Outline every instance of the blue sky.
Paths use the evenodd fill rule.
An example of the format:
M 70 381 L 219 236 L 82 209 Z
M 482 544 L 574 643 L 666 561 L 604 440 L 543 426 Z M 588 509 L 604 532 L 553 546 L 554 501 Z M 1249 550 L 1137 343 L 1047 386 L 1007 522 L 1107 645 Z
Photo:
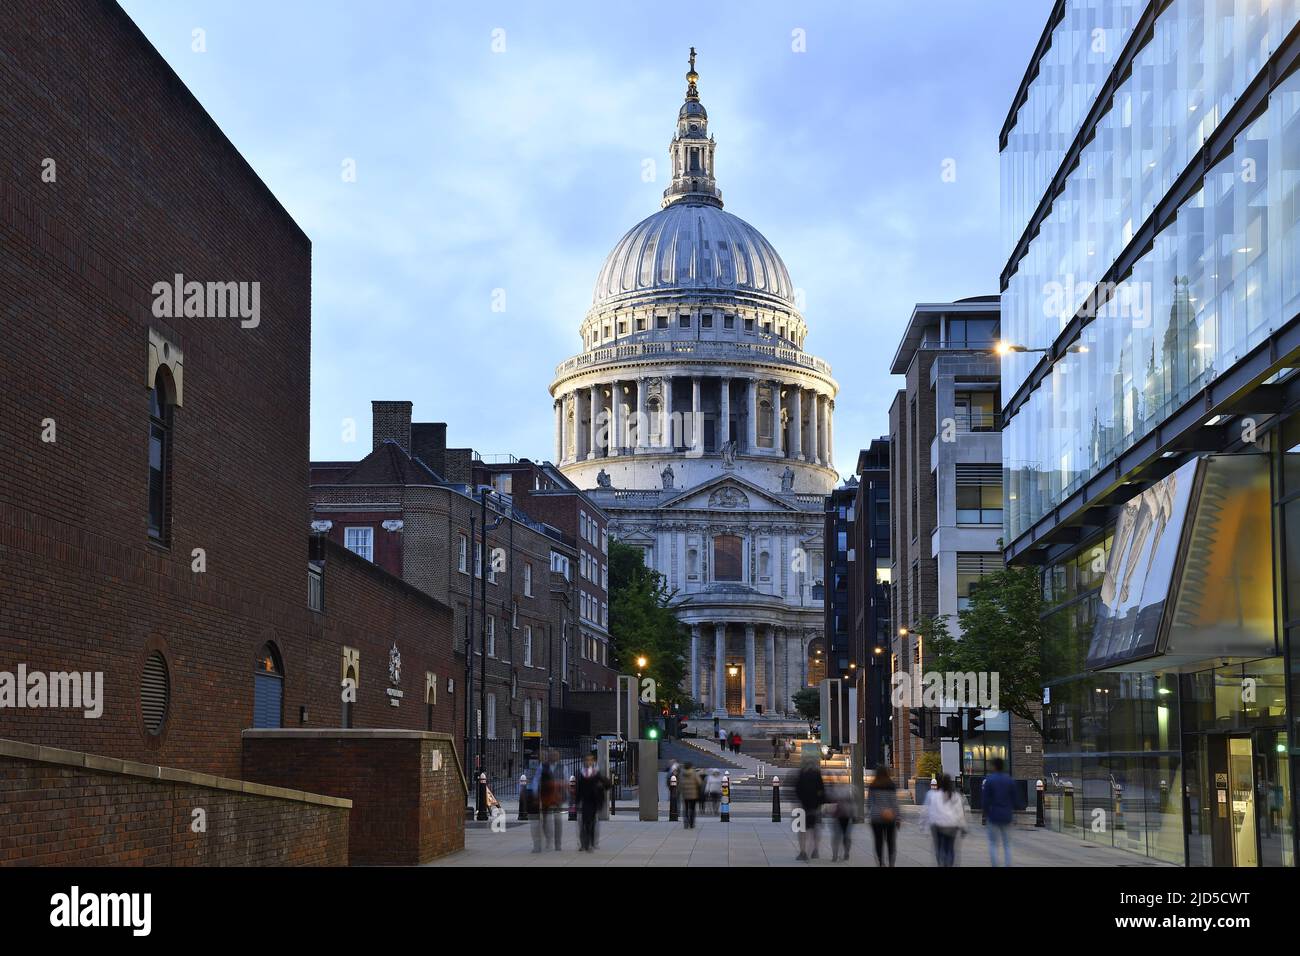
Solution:
M 370 448 L 369 401 L 410 398 L 418 421 L 448 421 L 450 444 L 537 458 L 553 458 L 553 415 L 547 390 L 555 365 L 581 349 L 577 331 L 603 258 L 627 229 L 658 208 L 689 46 L 698 48 L 699 87 L 717 147 L 718 179 L 728 210 L 758 227 L 780 252 L 805 300 L 809 351 L 830 360 L 840 386 L 835 423 L 836 467 L 851 474 L 859 447 L 887 431 L 887 408 L 899 383 L 887 370 L 913 303 L 997 292 L 999 270 L 997 136 L 1052 0 L 873 0 L 839 3 L 714 2 L 693 4 L 486 2 L 468 4 L 346 0 L 121 0 L 126 10 L 313 240 L 312 455 L 352 459 Z M 658 179 L 642 181 L 643 160 L 656 160 Z M 193 51 L 193 30 L 203 29 L 206 52 Z M 356 182 L 342 178 L 344 160 L 355 160 Z M 345 419 L 356 420 L 356 441 L 345 442 Z M 955 182 L 942 177 L 945 160 L 955 160 Z M 793 50 L 795 30 L 803 31 L 805 52 Z M 504 311 L 493 311 L 496 289 L 504 290 Z

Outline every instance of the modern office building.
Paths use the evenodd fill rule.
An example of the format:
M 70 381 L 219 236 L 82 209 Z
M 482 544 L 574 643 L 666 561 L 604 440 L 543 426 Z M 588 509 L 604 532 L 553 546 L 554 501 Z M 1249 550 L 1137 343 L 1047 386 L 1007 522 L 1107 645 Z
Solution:
M 854 629 L 861 646 L 859 714 L 864 758 L 868 767 L 887 762 L 892 742 L 892 712 L 889 695 L 890 606 L 889 601 L 891 573 L 890 540 L 890 448 L 888 436 L 871 441 L 870 447 L 860 451 L 856 467 L 857 487 L 853 508 L 854 520 L 850 538 L 856 565 L 851 580 L 851 611 Z
M 1300 401 L 1300 219 L 1300 39 L 1298 2 L 1119 1 L 1057 3 L 1032 59 L 1001 136 L 1004 234 L 1008 258 L 1002 278 L 1005 559 L 1042 568 L 1051 624 L 1044 659 L 1048 823 L 1088 839 L 1186 865 L 1294 866 L 1296 857 L 1296 668 L 1293 621 L 1300 616 L 1300 574 L 1294 542 L 1300 540 Z
M 889 581 L 890 577 L 889 536 L 889 439 L 880 437 L 859 453 L 856 476 L 848 479 L 825 498 L 824 551 L 825 610 L 822 646 L 814 652 L 821 672 L 856 690 L 856 734 L 844 736 L 859 744 L 867 767 L 886 761 L 890 746 L 891 712 L 889 702 Z
M 890 409 L 891 589 L 890 673 L 907 673 L 909 688 L 935 669 L 933 657 L 917 627 L 924 622 L 942 617 L 953 635 L 961 634 L 958 616 L 981 579 L 1002 567 L 1003 491 L 998 405 L 999 364 L 995 352 L 999 331 L 999 304 L 997 296 L 980 296 L 947 303 L 920 303 L 914 308 L 890 370 L 906 379 Z M 993 758 L 1002 758 L 1015 778 L 1034 781 L 1041 766 L 1041 744 L 1028 723 L 1005 712 L 974 712 L 946 699 L 943 708 L 921 709 L 914 693 L 893 710 L 893 764 L 900 777 L 914 777 L 921 752 L 940 752 L 945 772 L 980 778 Z M 946 731 L 949 717 L 964 722 L 960 736 Z

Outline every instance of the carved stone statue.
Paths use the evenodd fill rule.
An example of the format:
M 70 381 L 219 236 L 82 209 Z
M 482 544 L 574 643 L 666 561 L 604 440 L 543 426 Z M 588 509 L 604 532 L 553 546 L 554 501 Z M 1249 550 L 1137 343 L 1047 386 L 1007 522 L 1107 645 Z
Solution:
M 733 439 L 724 443 L 722 447 L 722 455 L 724 467 L 731 468 L 735 466 L 737 450 L 737 442 Z
M 612 487 L 611 479 L 607 472 L 602 467 L 597 476 L 597 483 L 600 488 L 605 488 L 607 489 Z
M 781 491 L 787 493 L 792 491 L 795 477 L 795 474 L 790 466 L 786 466 L 781 478 Z
M 664 490 L 673 490 L 675 473 L 670 463 L 661 471 L 661 476 Z

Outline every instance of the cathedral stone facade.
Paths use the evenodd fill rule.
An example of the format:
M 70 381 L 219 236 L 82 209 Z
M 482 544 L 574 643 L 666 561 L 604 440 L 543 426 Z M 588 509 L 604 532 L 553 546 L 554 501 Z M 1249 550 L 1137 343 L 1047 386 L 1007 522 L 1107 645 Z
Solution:
M 618 242 L 599 273 L 591 308 L 581 324 L 582 352 L 559 365 L 550 391 L 554 400 L 556 460 L 561 470 L 609 513 L 613 535 L 644 550 L 647 564 L 662 572 L 683 601 L 681 617 L 690 628 L 689 691 L 703 712 L 719 717 L 748 718 L 792 714 L 791 696 L 821 674 L 823 498 L 838 480 L 831 459 L 836 385 L 827 362 L 802 351 L 807 329 L 786 267 L 770 243 L 752 225 L 725 211 L 715 177 L 715 145 L 698 93 L 693 50 L 687 92 L 669 149 L 673 176 L 659 211 L 637 224 Z

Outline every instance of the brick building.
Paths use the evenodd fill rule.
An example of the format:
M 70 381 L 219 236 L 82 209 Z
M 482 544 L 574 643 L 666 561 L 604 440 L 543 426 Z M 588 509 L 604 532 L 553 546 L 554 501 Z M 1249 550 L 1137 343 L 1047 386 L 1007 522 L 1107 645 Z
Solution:
M 451 609 L 334 549 L 322 546 L 308 565 L 308 450 L 311 242 L 117 4 L 19 1 L 0 6 L 0 107 L 0 441 L 0 729 L 9 742 L 0 763 L 0 791 L 45 790 L 18 843 L 20 856 L 32 853 L 42 824 L 102 848 L 104 861 L 265 862 L 273 856 L 220 855 L 215 848 L 241 846 L 251 828 L 300 812 L 313 819 L 300 831 L 285 824 L 269 840 L 334 840 L 321 853 L 284 854 L 281 863 L 346 860 L 346 799 L 321 804 L 289 791 L 242 786 L 242 733 L 246 728 L 336 726 L 342 720 L 341 679 L 349 654 L 375 664 L 361 672 L 351 718 L 357 726 L 451 729 L 456 698 L 427 691 L 452 670 Z M 137 817 L 113 804 L 95 819 L 80 799 L 87 786 L 172 813 L 176 809 L 149 779 L 181 779 L 231 811 L 211 820 L 212 851 L 160 842 L 138 852 Z M 95 706 L 61 706 L 64 692 L 90 691 Z M 186 830 L 170 817 L 154 823 L 163 835 Z
M 562 570 L 579 566 L 579 551 L 574 538 L 524 510 L 512 492 L 509 470 L 496 473 L 469 449 L 448 449 L 445 423 L 412 423 L 410 401 L 374 401 L 372 451 L 358 462 L 314 462 L 311 468 L 313 525 L 320 535 L 357 553 L 452 609 L 459 685 L 469 685 L 470 697 L 460 699 L 458 741 L 470 727 L 466 751 L 477 755 L 479 732 L 485 739 L 489 774 L 495 784 L 510 778 L 522 763 L 521 734 L 529 732 L 548 733 L 550 711 L 562 707 L 566 663 L 579 630 L 575 576 Z M 486 576 L 481 553 L 484 516 L 488 526 Z M 465 645 L 473 650 L 472 683 L 467 679 Z
M 607 514 L 552 464 L 512 459 L 508 462 L 488 464 L 475 462 L 476 483 L 492 485 L 499 493 L 508 495 L 529 516 L 559 530 L 576 548 L 579 557 L 569 576 L 574 583 L 577 608 L 577 632 L 569 643 L 572 656 L 564 670 L 566 683 L 574 690 L 613 690 L 616 683 L 616 674 L 610 663 L 608 619 L 608 553 Z

